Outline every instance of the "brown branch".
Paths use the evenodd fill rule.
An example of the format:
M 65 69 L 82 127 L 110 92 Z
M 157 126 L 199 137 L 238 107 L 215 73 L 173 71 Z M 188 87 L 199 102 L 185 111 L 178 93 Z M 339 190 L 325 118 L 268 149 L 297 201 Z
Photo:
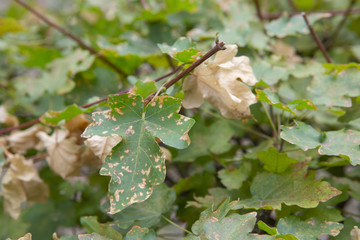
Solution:
M 265 20 L 264 19 L 264 17 L 261 11 L 261 9 L 260 5 L 259 0 L 254 0 L 254 2 L 255 4 L 258 17 L 260 20 L 261 21 Z
M 8 128 L 0 129 L 0 135 L 2 135 L 9 132 L 34 125 L 41 122 L 39 121 L 41 120 L 37 119 L 27 122 L 26 122 L 17 126 L 12 127 Z M 184 65 L 181 65 L 171 72 L 156 79 L 153 81 L 157 82 L 161 80 L 174 74 L 180 70 Z M 93 102 L 83 105 L 82 105 L 79 107 L 86 108 L 93 106 L 97 104 L 108 100 L 108 98 L 106 97 Z M 124 90 L 117 93 L 114 95 L 119 95 L 127 93 L 131 90 L 129 89 L 125 90 Z
M 124 72 L 103 55 L 90 46 L 88 45 L 79 38 L 55 23 L 30 6 L 26 3 L 21 0 L 13 0 L 28 10 L 40 19 L 50 26 L 56 29 L 77 43 L 82 48 L 87 50 L 93 54 L 100 60 L 121 75 L 125 77 L 128 75 Z
M 308 20 L 306 13 L 301 13 L 312 35 L 321 51 L 323 55 L 328 63 L 332 63 L 332 62 L 329 56 L 320 40 L 318 36 L 312 27 Z
M 324 44 L 326 49 L 330 49 L 331 46 L 335 41 L 339 34 L 341 30 L 348 18 L 352 9 L 356 2 L 356 0 L 351 0 L 347 9 L 346 10 L 342 19 L 339 23 L 336 28 L 332 34 L 327 40 Z
M 211 49 L 204 55 L 199 59 L 192 64 L 187 68 L 180 73 L 168 82 L 163 85 L 163 89 L 167 89 L 181 79 L 187 75 L 194 69 L 198 66 L 217 52 L 221 50 L 225 50 L 225 43 L 216 41 L 216 45 Z M 154 93 L 148 96 L 144 101 L 144 105 L 147 105 L 154 97 L 157 93 L 158 92 L 154 92 Z
M 322 13 L 326 13 L 330 14 L 330 17 L 334 17 L 334 16 L 346 14 L 347 10 L 330 10 L 328 11 L 321 11 L 311 12 L 307 12 L 307 15 Z M 284 13 L 262 13 L 262 16 L 264 20 L 276 19 L 284 15 Z M 360 12 L 360 8 L 356 8 L 358 9 L 352 9 L 347 13 L 350 14 L 359 14 Z M 299 12 L 291 12 L 289 13 L 286 14 L 291 17 L 299 14 Z

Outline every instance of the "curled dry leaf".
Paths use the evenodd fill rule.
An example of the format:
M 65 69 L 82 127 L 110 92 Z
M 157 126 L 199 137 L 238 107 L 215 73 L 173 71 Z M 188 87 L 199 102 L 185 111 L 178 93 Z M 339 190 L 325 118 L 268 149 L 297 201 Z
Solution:
M 85 143 L 93 152 L 94 154 L 100 158 L 102 162 L 104 162 L 107 155 L 111 152 L 112 148 L 116 146 L 122 140 L 121 136 L 113 134 L 115 135 L 111 136 L 106 136 L 108 137 L 94 135 L 86 140 Z
M 351 238 L 351 240 L 360 240 L 360 231 L 358 227 L 356 226 L 354 226 L 355 227 L 351 230 L 350 234 Z
M 249 87 L 257 83 L 255 76 L 251 67 L 249 58 L 245 56 L 235 57 L 237 50 L 237 45 L 227 45 L 225 50 L 217 52 L 213 61 L 205 62 L 195 69 L 192 75 L 186 78 L 183 85 L 183 89 L 185 93 L 183 104 L 184 108 L 194 108 L 198 107 L 202 104 L 204 99 L 220 111 L 224 117 L 242 120 L 251 116 L 249 105 L 256 103 L 256 96 L 254 95 Z
M 10 127 L 17 126 L 19 123 L 18 118 L 14 116 L 9 114 L 6 109 L 2 104 L 0 107 L 0 123 L 3 123 L 5 126 Z
M 48 187 L 39 176 L 38 172 L 34 167 L 33 162 L 25 159 L 22 155 L 17 154 L 9 157 L 8 162 L 10 163 L 10 167 L 4 176 L 2 182 L 2 195 L 4 198 L 4 206 L 5 212 L 15 219 L 20 215 L 21 209 L 21 204 L 26 201 L 44 202 L 49 195 L 49 191 Z
M 68 131 L 69 132 L 68 136 L 72 137 L 76 137 L 79 144 L 81 141 L 81 137 L 80 137 L 82 133 L 91 122 L 87 117 L 88 116 L 84 114 L 80 114 L 73 118 L 68 121 L 64 126 Z
M 32 148 L 41 149 L 42 147 L 39 139 L 36 134 L 41 131 L 45 131 L 45 127 L 44 127 L 40 125 L 35 125 L 23 131 L 18 131 L 12 132 L 8 139 L 10 146 L 13 152 L 22 153 L 26 153 L 27 150 Z
M 40 132 L 36 134 L 41 140 L 45 146 L 49 155 L 47 159 L 49 165 L 52 170 L 57 174 L 64 178 L 72 176 L 76 176 L 80 174 L 80 170 L 83 164 L 83 162 L 80 157 L 82 147 L 76 144 L 76 138 L 73 137 L 67 138 L 67 131 L 63 130 L 57 130 L 50 136 L 44 132 Z

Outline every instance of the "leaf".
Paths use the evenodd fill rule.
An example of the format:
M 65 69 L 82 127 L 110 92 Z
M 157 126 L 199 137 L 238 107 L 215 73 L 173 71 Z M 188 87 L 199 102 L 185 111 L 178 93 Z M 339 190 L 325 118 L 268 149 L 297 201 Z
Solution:
M 81 225 L 85 227 L 89 232 L 94 232 L 100 235 L 113 240 L 120 240 L 122 239 L 122 235 L 110 226 L 107 226 L 109 225 L 99 223 L 98 220 L 97 216 L 91 216 L 87 217 L 81 217 L 80 220 Z
M 11 148 L 14 152 L 21 153 L 26 153 L 27 150 L 32 148 L 36 148 L 40 141 L 40 140 L 36 135 L 39 131 L 44 131 L 45 129 L 43 126 L 39 125 L 35 125 L 25 130 L 12 132 L 10 136 L 8 138 L 9 144 Z
M 353 226 L 355 227 L 351 230 L 350 234 L 351 238 L 351 240 L 359 240 L 360 238 L 360 231 L 358 227 L 359 226 Z
M 270 235 L 277 235 L 278 233 L 276 228 L 274 227 L 270 227 L 267 225 L 261 220 L 260 219 L 257 223 L 257 224 L 259 228 L 260 229 L 264 231 Z
M 77 176 L 80 174 L 80 170 L 83 164 L 80 160 L 81 146 L 76 144 L 76 138 L 67 138 L 67 132 L 63 130 L 55 130 L 51 137 L 44 132 L 40 132 L 36 134 L 41 140 L 45 146 L 49 155 L 47 158 L 50 168 L 57 174 L 64 178 L 72 176 Z
M 270 36 L 275 36 L 281 38 L 288 36 L 299 34 L 309 34 L 310 32 L 303 18 L 300 14 L 299 14 L 289 18 L 284 16 L 266 23 L 265 28 L 267 32 Z M 316 14 L 312 14 L 308 16 L 308 19 L 311 25 L 314 24 L 317 20 L 328 17 L 331 15 L 327 13 L 318 13 Z
M 111 240 L 110 238 L 104 237 L 96 233 L 91 233 L 93 234 L 82 234 L 78 235 L 78 239 L 81 240 Z
M 106 157 L 109 155 L 113 148 L 114 147 L 118 144 L 119 144 L 122 139 L 121 136 L 118 135 L 106 137 L 94 135 L 86 140 L 84 143 L 90 148 L 93 153 L 97 156 L 104 162 Z
M 261 80 L 265 82 L 266 84 L 271 85 L 277 84 L 279 80 L 287 80 L 289 76 L 289 75 L 288 71 L 284 68 L 278 66 L 274 66 L 270 65 L 267 61 L 258 61 L 253 64 L 253 66 L 254 74 L 259 81 Z
M 281 173 L 285 171 L 288 167 L 298 162 L 297 160 L 288 157 L 287 154 L 283 153 L 279 153 L 276 148 L 270 148 L 270 149 L 266 151 L 262 151 L 258 152 L 258 157 L 260 161 L 264 163 L 264 169 L 270 172 L 277 173 Z
M 234 131 L 228 123 L 224 121 L 216 121 L 210 125 L 206 125 L 202 117 L 196 116 L 196 123 L 193 128 L 189 135 L 192 143 L 189 147 L 179 152 L 174 161 L 190 162 L 201 156 L 204 156 L 214 154 L 221 154 L 228 151 L 233 146 L 230 142 L 230 138 L 234 135 Z
M 140 80 L 135 83 L 133 88 L 132 91 L 135 95 L 139 95 L 144 99 L 148 96 L 154 92 L 156 92 L 157 89 L 154 81 L 153 81 L 149 79 L 144 80 L 146 81 L 142 81 Z
M 354 227 L 355 226 L 359 226 L 359 222 L 354 219 L 355 218 L 349 217 L 347 218 L 346 218 L 343 224 L 345 226 L 341 229 L 340 234 L 339 234 L 335 237 L 331 237 L 331 239 L 342 240 L 348 240 L 352 230 Z
M 238 189 L 242 186 L 243 182 L 247 179 L 249 174 L 248 173 L 247 169 L 246 169 L 242 167 L 241 168 L 233 169 L 223 169 L 218 172 L 218 177 L 220 178 L 221 182 L 226 188 L 230 190 L 234 189 Z
M 290 216 L 285 218 L 281 218 L 278 223 L 277 228 L 279 234 L 291 234 L 295 236 L 300 240 L 314 240 L 318 239 L 317 237 L 323 234 L 327 234 L 333 236 L 338 235 L 343 226 L 342 224 L 334 222 L 322 222 L 315 218 L 312 218 L 305 221 L 301 221 L 297 216 Z
M 360 143 L 360 132 L 353 130 L 342 130 L 325 132 L 323 136 L 318 132 L 310 126 L 298 121 L 295 121 L 296 126 L 290 127 L 286 127 L 282 126 L 281 138 L 293 144 L 295 144 L 301 148 L 305 151 L 309 149 L 317 148 L 319 146 L 318 152 L 322 155 L 329 155 L 340 156 L 346 159 L 350 160 L 352 165 L 360 164 L 360 151 L 359 147 Z
M 114 223 L 118 225 L 120 228 L 125 229 L 135 224 L 141 227 L 150 227 L 154 226 L 159 223 L 162 218 L 162 215 L 167 213 L 171 209 L 176 197 L 175 191 L 169 188 L 164 184 L 160 184 L 162 185 L 155 186 L 153 194 L 145 201 L 140 203 L 136 203 L 130 206 L 119 213 L 115 214 L 112 216 L 115 220 Z
M 317 105 L 324 105 L 330 108 L 335 106 L 344 107 L 351 107 L 352 103 L 350 97 L 356 97 L 360 95 L 360 84 L 358 80 L 358 72 L 351 72 L 341 75 L 316 75 L 313 80 L 311 84 L 308 88 L 310 99 Z
M 193 196 L 195 201 L 187 201 L 186 207 L 206 208 L 216 207 L 221 203 L 227 198 L 231 197 L 231 192 L 228 190 L 224 188 L 216 187 L 218 188 L 209 188 L 208 193 L 206 196 L 202 197 Z
M 124 94 L 119 96 L 109 96 L 109 103 L 111 110 L 93 113 L 94 122 L 88 126 L 82 136 L 88 138 L 95 135 L 104 136 L 120 135 L 123 139 L 118 145 L 114 147 L 110 155 L 106 158 L 102 168 L 99 174 L 111 176 L 111 180 L 109 184 L 110 212 L 112 214 L 117 213 L 131 204 L 144 201 L 152 194 L 153 187 L 162 183 L 165 176 L 165 168 L 164 157 L 154 137 L 156 137 L 166 144 L 173 147 L 180 148 L 184 148 L 188 146 L 190 142 L 187 134 L 194 121 L 177 113 L 180 107 L 180 100 L 170 97 L 159 97 L 144 108 L 141 96 L 134 96 L 130 94 Z
M 265 89 L 265 90 L 256 89 L 257 98 L 260 102 L 261 101 L 265 102 L 275 107 L 285 111 L 291 112 L 292 114 L 296 114 L 290 107 L 280 102 L 279 96 L 275 93 L 271 91 Z
M 5 213 L 9 214 L 12 218 L 16 219 L 19 217 L 21 210 L 21 206 L 24 202 L 28 201 L 32 201 L 45 202 L 45 201 L 49 195 L 49 191 L 48 187 L 39 176 L 37 171 L 34 166 L 33 162 L 25 159 L 22 155 L 13 155 L 6 160 L 10 163 L 10 167 L 2 179 L 1 185 L 2 195 L 4 198 L 4 205 Z
M 0 16 L 0 37 L 4 35 L 5 34 L 9 33 L 13 33 L 18 32 L 23 30 L 23 28 L 22 26 L 16 19 L 12 18 L 1 18 Z
M 146 228 L 142 228 L 138 226 L 134 226 L 126 235 L 124 239 L 125 240 L 155 240 L 155 232 L 151 229 Z
M 301 163 L 294 166 L 292 170 L 282 174 L 266 173 L 267 172 L 256 175 L 251 185 L 250 190 L 253 198 L 242 200 L 238 203 L 235 208 L 273 209 L 281 210 L 281 204 L 284 203 L 289 206 L 292 205 L 296 205 L 305 208 L 312 208 L 317 206 L 320 202 L 324 202 L 333 197 L 340 194 L 340 191 L 330 186 L 330 184 L 324 181 L 315 180 L 315 172 L 307 172 L 307 168 Z
M 185 37 L 181 37 L 171 46 L 170 46 L 164 43 L 162 44 L 158 44 L 159 49 L 160 48 L 161 52 L 165 53 L 179 61 L 183 63 L 189 63 L 194 62 L 199 51 L 196 49 L 196 45 L 190 39 L 190 38 Z
M 226 49 L 222 51 L 217 52 L 213 61 L 209 61 L 202 64 L 195 69 L 192 75 L 185 78 L 183 85 L 185 96 L 183 100 L 183 106 L 186 108 L 194 108 L 199 107 L 205 99 L 214 107 L 219 110 L 224 117 L 242 120 L 251 116 L 249 105 L 256 103 L 256 98 L 247 85 L 254 86 L 257 81 L 254 75 L 251 67 L 249 58 L 245 56 L 235 57 L 237 50 L 237 45 L 226 45 Z
M 72 104 L 74 105 L 67 106 L 65 110 L 61 111 L 54 111 L 50 110 L 45 113 L 40 117 L 40 121 L 45 124 L 49 124 L 55 126 L 60 122 L 60 121 L 65 120 L 66 122 L 75 117 L 81 114 L 86 113 L 93 111 L 94 108 L 82 108 L 76 105 L 76 104 Z
M 323 64 L 323 67 L 328 70 L 328 73 L 335 71 L 336 71 L 336 74 L 338 74 L 350 68 L 357 68 L 357 70 L 360 70 L 360 64 L 353 62 L 345 64 L 335 64 L 329 63 Z
M 262 239 L 271 240 L 271 239 L 275 240 L 275 236 L 251 234 L 250 233 L 253 229 L 256 221 L 256 217 L 257 213 L 256 212 L 252 212 L 244 215 L 233 214 L 220 220 L 216 218 L 212 218 L 207 220 L 204 224 L 205 234 L 206 238 L 210 240 L 226 239 L 237 240 L 251 240 Z

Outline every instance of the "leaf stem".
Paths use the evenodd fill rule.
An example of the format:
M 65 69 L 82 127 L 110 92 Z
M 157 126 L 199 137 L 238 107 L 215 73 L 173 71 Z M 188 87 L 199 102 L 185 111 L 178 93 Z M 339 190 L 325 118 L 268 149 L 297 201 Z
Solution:
M 50 26 L 56 29 L 77 43 L 82 48 L 87 50 L 94 55 L 100 60 L 107 65 L 117 72 L 119 74 L 126 78 L 127 74 L 110 61 L 110 60 L 90 46 L 86 44 L 86 43 L 76 36 L 60 26 L 55 23 L 33 8 L 29 5 L 21 0 L 13 0 L 17 3 L 25 8 L 40 19 Z
M 328 63 L 332 63 L 332 61 L 329 56 L 326 50 L 320 40 L 318 36 L 312 27 L 309 21 L 308 20 L 307 16 L 305 12 L 302 12 L 301 14 L 303 17 L 311 33 L 311 34 L 316 42 L 322 53 Z
M 174 226 L 180 229 L 189 234 L 193 235 L 193 233 L 177 224 L 163 215 L 161 215 L 164 220 L 165 220 Z
M 266 107 L 264 103 L 265 102 L 260 101 L 263 108 L 267 117 L 269 120 L 271 127 L 272 128 L 275 141 L 277 141 L 277 131 L 274 123 L 269 113 L 269 112 Z

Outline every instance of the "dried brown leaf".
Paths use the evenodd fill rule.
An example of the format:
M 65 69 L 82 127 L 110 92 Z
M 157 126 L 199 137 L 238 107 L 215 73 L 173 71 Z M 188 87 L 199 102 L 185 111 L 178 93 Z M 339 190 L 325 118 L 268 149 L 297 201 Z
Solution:
M 34 167 L 33 162 L 25 159 L 22 155 L 17 154 L 9 157 L 8 162 L 10 163 L 10 167 L 4 176 L 2 182 L 2 194 L 4 198 L 4 204 L 5 212 L 15 219 L 20 215 L 22 203 L 28 201 L 44 202 L 49 195 L 48 187 L 39 176 L 38 172 Z
M 106 137 L 94 135 L 86 140 L 85 143 L 93 152 L 94 154 L 100 158 L 102 162 L 104 162 L 107 155 L 111 152 L 112 148 L 118 144 L 122 140 L 121 136 L 117 135 Z
M 26 153 L 27 150 L 33 148 L 40 149 L 42 148 L 41 143 L 39 146 L 40 140 L 36 135 L 37 133 L 41 131 L 45 131 L 45 127 L 44 127 L 40 125 L 35 125 L 23 131 L 16 131 L 12 132 L 8 139 L 10 146 L 13 152 L 20 153 Z

